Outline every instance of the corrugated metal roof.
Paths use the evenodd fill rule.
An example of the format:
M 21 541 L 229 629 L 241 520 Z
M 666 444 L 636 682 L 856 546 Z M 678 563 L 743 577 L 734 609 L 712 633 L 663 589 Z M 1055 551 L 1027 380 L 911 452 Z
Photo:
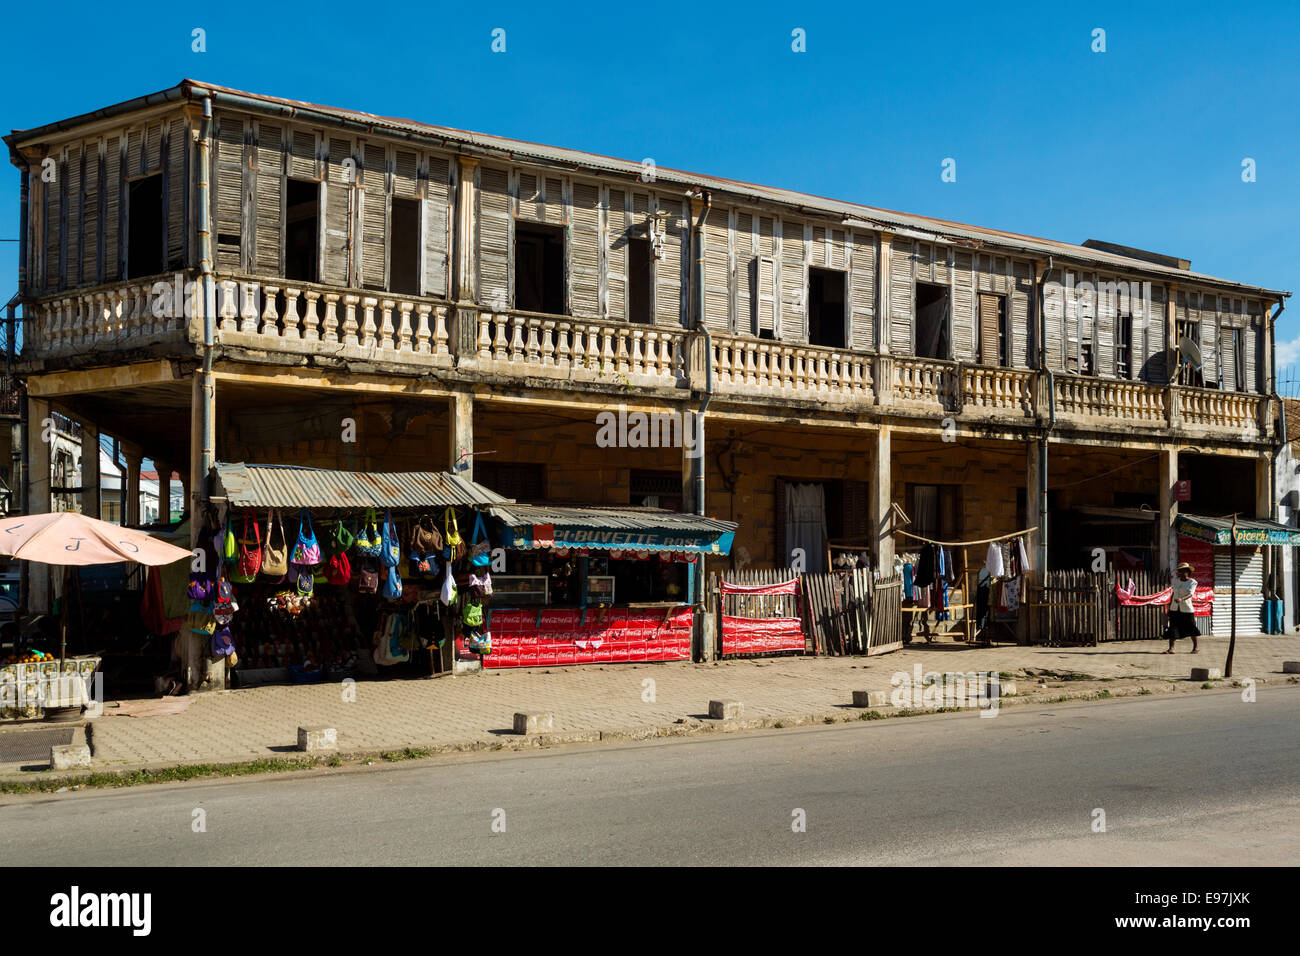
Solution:
M 224 495 L 232 507 L 339 509 L 380 508 L 389 509 L 427 509 L 502 503 L 510 500 L 477 483 L 448 472 L 362 473 L 284 465 L 246 464 L 242 463 L 217 463 L 214 467 L 220 483 L 217 495 Z
M 486 510 L 488 514 L 510 526 L 537 525 L 627 531 L 675 531 L 702 534 L 734 532 L 738 524 L 723 520 L 653 508 L 625 506 L 562 506 L 509 503 L 489 506 Z
M 656 182 L 711 188 L 740 198 L 795 206 L 808 214 L 830 214 L 848 224 L 892 231 L 917 230 L 925 240 L 983 244 L 1040 256 L 1051 256 L 1133 272 L 1162 276 L 1177 282 L 1197 282 L 1244 290 L 1276 297 L 1291 293 L 1174 268 L 1074 244 L 825 198 L 794 191 L 656 166 Z M 268 110 L 315 113 L 339 123 L 401 135 L 439 139 L 446 146 L 466 147 L 477 153 L 499 153 L 503 158 L 526 157 L 593 170 L 640 178 L 643 168 L 640 163 L 572 149 L 561 148 L 340 108 L 243 91 L 185 79 L 177 87 L 78 117 L 30 130 L 12 132 L 5 140 L 12 147 L 34 135 L 65 130 L 80 120 L 88 122 L 121 112 L 142 109 L 170 99 L 179 91 L 210 91 L 219 102 L 223 94 L 261 103 Z

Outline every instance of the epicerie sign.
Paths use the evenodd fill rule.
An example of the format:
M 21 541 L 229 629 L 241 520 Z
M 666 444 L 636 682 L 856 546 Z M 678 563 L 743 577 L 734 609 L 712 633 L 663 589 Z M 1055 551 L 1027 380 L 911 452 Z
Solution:
M 151 911 L 152 901 L 150 893 L 82 893 L 77 885 L 73 885 L 68 893 L 56 893 L 51 898 L 50 925 L 57 928 L 131 928 L 135 937 L 149 936 L 151 929 Z

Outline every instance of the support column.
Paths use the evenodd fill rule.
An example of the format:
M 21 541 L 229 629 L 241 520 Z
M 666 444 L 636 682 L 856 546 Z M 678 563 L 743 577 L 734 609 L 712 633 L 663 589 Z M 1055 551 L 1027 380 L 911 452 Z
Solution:
M 196 370 L 193 377 L 191 408 L 190 449 L 189 478 L 187 488 L 189 496 L 188 500 L 191 520 L 191 546 L 195 545 L 202 530 L 201 509 L 200 505 L 205 493 L 206 485 L 204 470 L 204 452 L 203 403 L 205 399 L 204 379 L 202 370 Z
M 137 526 L 140 522 L 140 475 L 143 457 L 140 451 L 128 448 L 125 452 L 127 467 L 124 484 L 123 526 Z
M 1019 645 L 1028 645 L 1036 642 L 1037 615 L 1027 607 L 1035 593 L 1034 588 L 1044 583 L 1043 571 L 1046 563 L 1046 549 L 1042 546 L 1046 540 L 1048 516 L 1045 512 L 1045 497 L 1043 490 L 1045 473 L 1044 446 L 1039 440 L 1028 440 L 1026 444 L 1026 501 L 1025 518 L 1027 526 L 1035 526 L 1039 529 L 1029 537 L 1029 551 L 1032 566 L 1024 575 L 1024 583 L 1021 594 L 1022 607 L 1027 609 L 1017 617 L 1017 640 Z M 980 553 L 975 560 L 982 561 L 984 556 Z M 1038 376 L 1045 382 L 1046 376 Z
M 467 392 L 454 392 L 449 401 L 449 450 L 448 471 L 472 481 L 474 476 L 474 443 L 473 420 L 474 398 L 472 394 Z
M 27 458 L 28 462 L 26 514 L 44 514 L 50 512 L 51 454 L 53 431 L 53 422 L 46 423 L 51 417 L 49 401 L 28 397 Z M 49 565 L 38 562 L 24 562 L 28 572 L 27 583 L 27 611 L 31 614 L 44 614 L 50 612 L 49 589 Z
M 1174 487 L 1178 480 L 1179 467 L 1178 463 L 1179 449 L 1176 447 L 1161 449 L 1159 453 L 1158 475 L 1159 507 L 1158 526 L 1156 530 L 1158 553 L 1158 568 L 1166 572 L 1172 569 L 1177 560 L 1177 544 L 1174 526 L 1178 513 L 1178 504 L 1174 497 Z
M 478 159 L 462 156 L 458 158 L 455 206 L 455 227 L 453 231 L 454 299 L 457 305 L 454 311 L 451 348 L 461 365 L 473 365 L 477 358 L 478 311 L 475 304 L 478 297 L 475 250 L 475 235 L 477 231 L 478 177 Z
M 160 522 L 169 524 L 171 520 L 170 504 L 172 467 L 170 463 L 155 459 L 158 478 L 158 513 Z
M 100 435 L 98 429 L 83 422 L 81 432 L 81 514 L 98 519 L 102 517 L 100 451 Z
M 890 425 L 881 425 L 874 435 L 872 458 L 874 477 L 870 484 L 870 519 L 875 537 L 875 565 L 885 575 L 892 574 L 895 542 L 892 534 L 893 522 L 891 513 L 892 499 L 891 438 Z M 777 520 L 784 520 L 784 516 L 777 516 Z

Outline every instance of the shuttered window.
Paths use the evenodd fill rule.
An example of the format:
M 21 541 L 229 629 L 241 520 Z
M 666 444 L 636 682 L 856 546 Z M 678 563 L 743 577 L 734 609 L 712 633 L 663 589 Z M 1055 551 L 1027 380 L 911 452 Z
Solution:
M 759 338 L 773 339 L 775 335 L 775 260 L 769 256 L 762 256 L 751 260 L 751 264 L 755 327 Z
M 362 194 L 362 283 L 364 288 L 378 290 L 386 289 L 388 200 L 385 150 L 383 146 L 367 144 L 364 149 L 364 174 Z
M 987 293 L 980 293 L 979 298 L 979 307 L 980 363 L 989 366 L 1005 366 L 1009 364 L 1007 360 L 1006 323 L 1006 296 Z

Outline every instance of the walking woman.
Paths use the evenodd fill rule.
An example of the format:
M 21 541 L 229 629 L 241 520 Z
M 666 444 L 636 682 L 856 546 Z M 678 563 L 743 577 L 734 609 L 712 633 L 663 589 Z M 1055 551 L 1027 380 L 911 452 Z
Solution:
M 1189 563 L 1183 562 L 1176 567 L 1177 580 L 1173 584 L 1168 616 L 1169 620 L 1165 635 L 1169 642 L 1169 647 L 1164 653 L 1173 655 L 1176 639 L 1190 637 L 1193 645 L 1191 653 L 1198 653 L 1198 639 L 1200 632 L 1195 622 L 1193 599 L 1197 585 L 1196 580 L 1191 576 L 1194 569 Z

